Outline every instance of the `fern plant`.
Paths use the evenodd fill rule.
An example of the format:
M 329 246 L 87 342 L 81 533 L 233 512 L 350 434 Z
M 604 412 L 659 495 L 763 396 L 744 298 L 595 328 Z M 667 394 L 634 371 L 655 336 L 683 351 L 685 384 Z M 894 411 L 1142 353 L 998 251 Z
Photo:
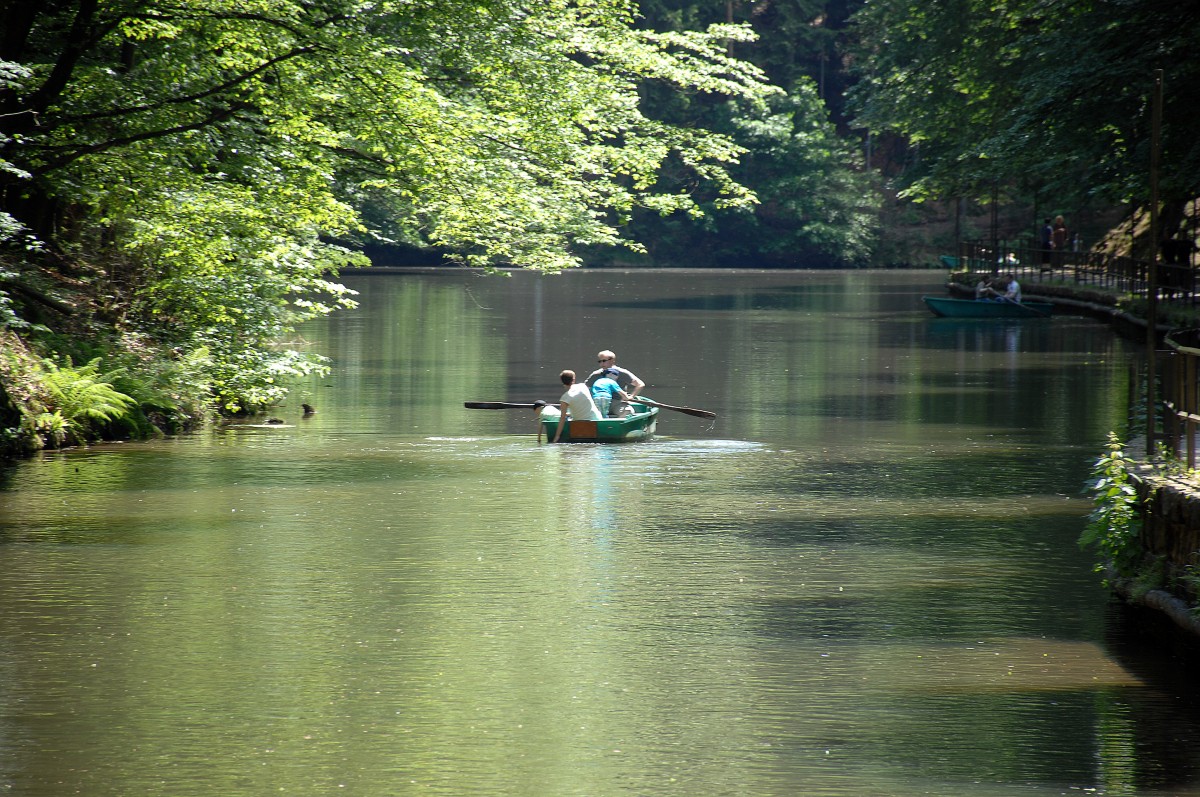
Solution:
M 75 366 L 68 360 L 66 365 L 60 366 L 49 360 L 43 360 L 44 371 L 41 376 L 48 411 L 61 418 L 64 439 L 77 442 L 86 442 L 94 435 L 95 427 L 126 417 L 137 405 L 134 399 L 114 388 L 111 382 L 118 374 L 101 374 L 99 357 L 82 366 Z
M 58 411 L 53 412 L 42 412 L 29 417 L 29 423 L 34 433 L 49 447 L 59 447 L 67 440 L 69 434 L 67 422 Z

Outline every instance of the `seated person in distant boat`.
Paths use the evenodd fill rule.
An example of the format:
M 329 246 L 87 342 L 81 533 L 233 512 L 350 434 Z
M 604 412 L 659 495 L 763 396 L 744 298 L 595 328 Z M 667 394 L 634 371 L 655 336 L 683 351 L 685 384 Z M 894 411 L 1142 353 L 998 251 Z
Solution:
M 572 419 L 585 420 L 602 420 L 603 418 L 592 398 L 591 392 L 586 385 L 575 383 L 576 374 L 571 370 L 563 370 L 560 374 L 560 379 L 566 390 L 560 398 L 560 416 L 553 442 L 558 443 L 569 415 Z
M 986 277 L 981 276 L 975 287 L 975 300 L 986 300 L 990 298 L 991 290 L 990 284 Z
M 607 417 L 622 417 L 630 411 L 628 403 L 632 398 L 629 394 L 622 390 L 617 380 L 619 373 L 616 368 L 608 368 L 603 370 L 603 375 L 591 383 L 592 396 L 601 414 Z
M 616 365 L 616 356 L 611 350 L 603 350 L 597 354 L 597 361 L 600 367 L 587 377 L 586 382 L 589 387 L 593 386 L 595 382 L 601 378 L 607 370 L 615 370 L 618 374 L 614 378 L 618 383 L 621 389 L 628 393 L 630 399 L 636 398 L 640 392 L 645 386 L 645 382 L 630 371 Z M 626 403 L 623 408 L 626 413 L 630 413 L 632 409 Z
M 1012 302 L 1021 303 L 1021 288 L 1014 275 L 1010 273 L 1005 276 L 1003 284 L 1005 287 L 1003 298 Z

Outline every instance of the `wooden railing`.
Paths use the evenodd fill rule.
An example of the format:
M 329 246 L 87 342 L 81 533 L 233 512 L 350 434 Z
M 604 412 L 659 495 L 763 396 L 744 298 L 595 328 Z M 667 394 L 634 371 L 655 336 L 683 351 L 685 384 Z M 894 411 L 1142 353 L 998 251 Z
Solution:
M 994 245 L 980 242 L 960 242 L 957 261 L 960 268 L 985 273 L 1013 273 L 1022 283 L 1063 282 L 1092 287 L 1143 297 L 1149 293 L 1148 262 L 1129 257 L 1084 251 L 1049 251 L 1013 245 L 1002 241 Z M 1196 269 L 1186 263 L 1160 263 L 1157 268 L 1156 280 L 1159 297 L 1177 304 L 1195 305 L 1200 300 L 1197 293 Z
M 1157 358 L 1162 398 L 1161 416 L 1162 442 L 1175 458 L 1186 461 L 1188 469 L 1196 468 L 1197 450 L 1196 432 L 1200 419 L 1200 329 L 1173 331 L 1165 337 L 1166 350 L 1160 351 Z

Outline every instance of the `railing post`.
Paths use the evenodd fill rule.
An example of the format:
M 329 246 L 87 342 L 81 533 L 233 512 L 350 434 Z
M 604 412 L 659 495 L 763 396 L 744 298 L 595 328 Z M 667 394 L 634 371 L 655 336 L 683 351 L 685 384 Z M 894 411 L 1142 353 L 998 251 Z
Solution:
M 1186 414 L 1186 422 L 1184 426 L 1186 438 L 1187 462 L 1189 470 L 1195 468 L 1196 458 L 1196 443 L 1195 439 L 1196 427 L 1195 419 L 1198 415 L 1197 398 L 1197 358 L 1189 352 L 1184 354 L 1185 360 L 1182 388 L 1182 403 Z
M 1151 164 L 1150 179 L 1150 254 L 1148 270 L 1147 303 L 1147 336 L 1146 343 L 1150 372 L 1147 381 L 1147 401 L 1148 415 L 1146 435 L 1147 458 L 1153 456 L 1154 445 L 1156 394 L 1154 354 L 1157 342 L 1157 299 L 1158 225 L 1158 173 L 1162 119 L 1163 69 L 1155 69 L 1152 102 Z
M 1172 350 L 1158 350 L 1154 354 L 1156 368 L 1148 370 L 1147 378 L 1156 373 L 1161 386 L 1159 393 L 1162 417 L 1160 440 L 1173 457 L 1179 458 L 1180 426 L 1183 420 L 1182 410 L 1183 402 L 1178 390 L 1179 384 L 1177 377 L 1179 352 Z M 1151 447 L 1147 453 L 1148 458 L 1155 453 Z M 1157 425 L 1152 422 L 1152 427 Z

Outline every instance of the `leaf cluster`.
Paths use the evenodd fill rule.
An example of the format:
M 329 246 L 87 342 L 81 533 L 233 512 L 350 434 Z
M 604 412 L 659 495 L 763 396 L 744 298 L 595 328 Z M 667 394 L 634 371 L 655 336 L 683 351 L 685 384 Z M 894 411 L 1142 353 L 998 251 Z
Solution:
M 729 170 L 745 149 L 728 135 L 651 118 L 643 112 L 640 92 L 648 82 L 695 94 L 762 98 L 771 93 L 759 68 L 729 56 L 726 44 L 751 37 L 745 26 L 717 25 L 706 31 L 654 31 L 634 27 L 635 5 L 627 0 L 381 0 L 141 0 L 125 3 L 58 2 L 42 5 L 0 1 L 7 28 L 0 57 L 0 225 L 13 242 L 21 228 L 50 245 L 49 256 L 34 259 L 10 246 L 0 257 L 18 282 L 45 285 L 49 304 L 76 308 L 74 334 L 101 329 L 112 345 L 134 338 L 196 363 L 221 406 L 232 412 L 260 407 L 279 398 L 283 376 L 323 367 L 317 359 L 269 345 L 305 319 L 353 304 L 352 294 L 328 275 L 366 262 L 354 249 L 365 241 L 399 241 L 446 251 L 469 266 L 520 266 L 551 272 L 577 265 L 581 246 L 627 244 L 621 227 L 638 208 L 697 215 L 703 210 L 693 193 L 658 181 L 665 167 L 684 169 L 713 206 L 745 207 L 756 200 Z M 0 311 L 10 327 L 22 320 L 7 295 L 0 293 Z
M 1098 196 L 1112 203 L 1144 200 L 1147 195 L 1155 69 L 1164 70 L 1163 199 L 1193 197 L 1200 188 L 1200 148 L 1192 115 L 1200 85 L 1200 66 L 1193 53 L 1200 9 L 1196 4 L 1171 4 L 1150 0 L 1082 0 L 1049 4 L 1036 0 L 955 0 L 935 4 L 896 0 L 865 3 L 853 17 L 853 63 L 860 80 L 850 98 L 858 123 L 878 134 L 894 134 L 920 149 L 920 159 L 903 179 L 915 196 L 982 196 L 999 181 L 1070 204 Z
M 1111 565 L 1120 576 L 1129 577 L 1134 575 L 1142 557 L 1142 550 L 1139 544 L 1139 534 L 1142 526 L 1141 503 L 1130 476 L 1130 464 L 1123 451 L 1124 446 L 1115 433 L 1110 433 L 1106 453 L 1097 460 L 1093 467 L 1094 480 L 1090 486 L 1094 507 L 1086 527 L 1079 540 L 1081 546 L 1095 548 L 1102 561 L 1098 569 Z
M 681 31 L 734 19 L 749 26 L 760 36 L 753 42 L 728 41 L 728 51 L 759 66 L 781 90 L 772 96 L 751 101 L 672 93 L 648 86 L 643 92 L 657 117 L 681 126 L 697 126 L 721 131 L 745 150 L 729 171 L 738 182 L 752 188 L 759 202 L 726 210 L 700 186 L 690 185 L 687 171 L 668 168 L 661 175 L 662 182 L 693 192 L 705 214 L 687 216 L 635 213 L 631 224 L 637 238 L 655 242 L 654 263 L 735 267 L 806 267 L 853 266 L 868 264 L 878 244 L 880 196 L 876 176 L 867 169 L 856 137 L 838 129 L 845 74 L 835 53 L 846 10 L 843 2 L 751 3 L 699 3 L 688 0 L 652 0 L 641 5 L 646 25 Z

